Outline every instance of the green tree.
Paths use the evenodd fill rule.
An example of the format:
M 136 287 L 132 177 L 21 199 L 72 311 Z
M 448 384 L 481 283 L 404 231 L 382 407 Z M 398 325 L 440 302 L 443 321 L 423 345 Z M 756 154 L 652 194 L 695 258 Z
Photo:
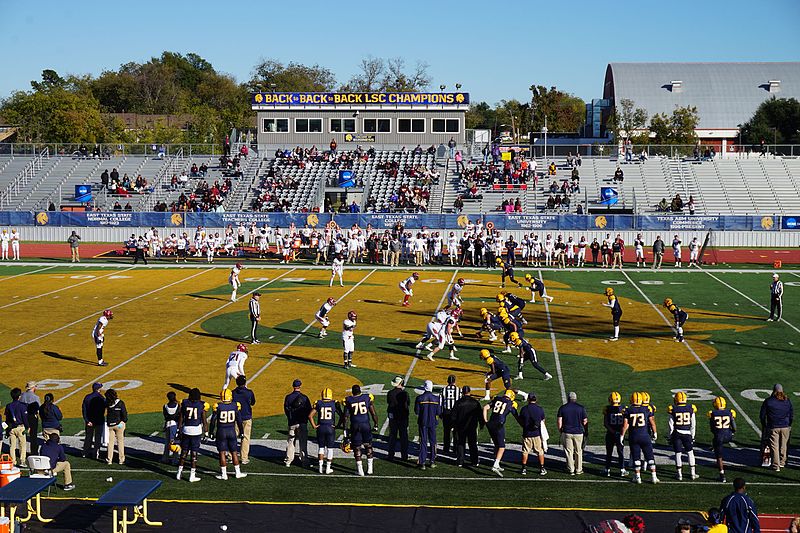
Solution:
M 251 78 L 246 85 L 248 90 L 256 92 L 262 91 L 267 92 L 275 91 L 280 92 L 325 92 L 334 90 L 336 83 L 335 75 L 327 68 L 317 65 L 309 66 L 298 63 L 291 62 L 285 65 L 281 62 L 273 59 L 266 59 L 255 66 Z
M 747 122 L 742 125 L 741 131 L 742 143 L 756 145 L 763 139 L 766 143 L 787 144 L 795 144 L 800 143 L 800 102 L 794 98 L 776 98 L 772 97 L 761 104 Z
M 487 102 L 478 102 L 470 105 L 469 109 L 466 112 L 466 128 L 471 129 L 486 129 L 493 130 L 498 123 L 497 120 L 496 112 Z
M 362 59 L 359 65 L 359 72 L 352 76 L 348 82 L 340 87 L 340 92 L 412 92 L 425 90 L 430 86 L 431 78 L 428 72 L 428 64 L 421 62 L 417 62 L 413 69 L 408 69 L 403 58 L 393 58 L 387 59 L 369 57 Z
M 63 143 L 84 142 L 89 143 L 98 142 L 103 136 L 104 126 L 97 101 L 89 96 L 73 93 L 61 88 L 51 88 L 45 91 L 35 92 L 17 92 L 3 102 L 2 112 L 6 120 L 17 127 L 21 138 L 28 142 L 54 142 Z
M 662 113 L 654 115 L 651 119 L 649 128 L 651 133 L 655 137 L 654 142 L 658 144 L 692 145 L 697 141 L 697 136 L 695 130 L 699 121 L 697 108 L 692 106 L 680 107 L 676 107 L 670 116 Z
M 548 130 L 552 132 L 576 132 L 585 124 L 586 109 L 583 100 L 570 94 L 560 90 L 553 86 L 549 89 L 540 85 L 531 85 L 532 98 L 531 103 L 532 115 L 530 125 L 531 131 L 540 131 L 544 125 L 546 116 Z
M 634 101 L 627 99 L 622 99 L 618 108 L 613 110 L 606 124 L 606 128 L 613 132 L 615 140 L 630 137 L 635 144 L 647 143 L 648 138 L 647 126 L 648 120 L 648 115 L 647 111 L 641 108 L 636 108 Z

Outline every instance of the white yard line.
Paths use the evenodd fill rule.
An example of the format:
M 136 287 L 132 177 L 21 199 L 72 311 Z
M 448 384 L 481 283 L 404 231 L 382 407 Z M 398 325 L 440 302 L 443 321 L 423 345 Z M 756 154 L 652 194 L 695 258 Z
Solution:
M 175 285 L 191 279 L 210 271 L 203 270 L 199 272 L 148 292 L 108 307 L 101 309 L 58 328 L 54 329 L 8 349 L 0 351 L 0 356 L 15 350 L 55 333 L 63 330 L 90 318 L 96 317 L 105 309 L 114 309 L 145 297 L 156 292 L 163 290 Z
M 724 386 L 716 376 L 694 350 L 687 339 L 682 343 L 693 356 L 699 364 L 734 406 L 760 439 L 762 433 L 758 427 L 737 402 L 735 398 Z M 621 272 L 632 286 L 640 293 L 661 317 L 666 324 L 677 334 L 672 323 L 635 282 L 631 278 L 626 271 L 621 270 Z
M 130 357 L 126 360 L 93 379 L 76 388 L 72 391 L 59 398 L 55 403 L 58 403 L 80 392 L 83 388 L 87 387 L 96 382 L 100 382 L 104 378 L 123 367 L 134 361 L 148 352 L 173 338 L 196 324 L 217 313 L 236 302 L 230 301 L 205 314 L 183 327 L 173 332 L 137 354 Z M 284 276 L 296 270 L 296 268 L 293 268 L 260 285 L 242 296 L 242 298 L 247 296 L 265 287 L 278 280 Z
M 762 305 L 734 287 L 711 273 L 712 272 L 705 271 L 707 274 L 720 283 L 739 294 L 741 296 L 762 309 L 766 312 L 770 312 L 768 308 Z M 780 321 L 786 324 L 798 333 L 800 333 L 800 329 L 783 318 L 781 318 Z
M 561 392 L 562 403 L 567 403 L 567 396 L 559 354 L 556 341 L 556 338 L 550 313 L 548 300 L 544 297 L 543 299 L 548 327 L 550 334 L 553 352 L 555 359 L 556 370 Z M 543 276 L 541 268 L 538 272 L 540 280 L 543 282 Z
M 453 272 L 450 282 L 446 286 L 445 291 L 440 299 L 435 311 L 436 312 L 442 305 L 454 281 L 459 270 L 457 267 Z M 403 380 L 404 386 L 406 386 L 419 360 L 417 357 L 414 357 L 411 362 Z M 382 426 L 380 432 L 381 435 L 385 435 L 389 424 L 389 420 L 387 416 Z
M 307 332 L 317 321 L 313 320 L 305 326 L 305 328 L 286 344 L 255 373 L 248 379 L 248 383 L 251 383 L 276 361 L 279 355 L 281 355 Z M 340 302 L 371 276 L 378 269 L 373 269 L 357 283 L 347 291 L 337 300 L 337 306 L 339 301 Z
M 4 309 L 10 307 L 46 296 L 70 289 L 89 283 L 128 271 L 135 267 L 130 267 L 125 269 L 112 272 L 104 275 L 91 278 L 75 284 L 31 297 L 1 306 L 0 309 Z
M 56 264 L 51 266 L 34 270 L 25 272 L 18 274 L 6 277 L 1 277 L 0 282 L 9 281 L 7 280 L 13 279 L 18 277 L 36 273 L 55 268 Z

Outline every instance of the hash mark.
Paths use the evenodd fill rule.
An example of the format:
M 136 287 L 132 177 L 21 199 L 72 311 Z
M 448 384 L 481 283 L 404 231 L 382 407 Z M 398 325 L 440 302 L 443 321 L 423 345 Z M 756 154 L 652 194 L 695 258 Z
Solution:
M 735 344 L 739 345 L 741 344 L 740 341 L 736 340 L 738 341 L 735 341 Z
M 272 339 L 276 336 L 272 335 L 267 339 L 270 340 Z
M 270 434 L 269 433 L 265 433 L 262 437 L 262 440 L 264 440 L 268 438 Z
M 71 333 L 67 336 L 74 336 L 77 334 L 73 332 L 74 333 Z
M 375 339 L 375 337 L 371 337 L 371 339 L 369 340 L 374 341 Z
M 761 344 L 764 345 L 768 345 L 768 343 L 764 341 L 762 341 Z

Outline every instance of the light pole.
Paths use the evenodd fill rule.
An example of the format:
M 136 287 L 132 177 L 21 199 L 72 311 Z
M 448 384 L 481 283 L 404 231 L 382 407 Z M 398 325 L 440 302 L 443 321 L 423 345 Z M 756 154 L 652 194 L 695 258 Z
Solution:
M 740 158 L 741 150 L 742 150 L 741 145 L 741 132 L 742 124 L 738 124 L 737 126 L 738 132 L 738 139 L 737 154 Z
M 545 168 L 547 168 L 549 164 L 548 162 L 547 147 L 547 135 L 548 131 L 547 124 L 547 116 L 545 115 L 544 121 L 544 125 L 541 130 L 544 136 L 544 148 L 545 164 Z

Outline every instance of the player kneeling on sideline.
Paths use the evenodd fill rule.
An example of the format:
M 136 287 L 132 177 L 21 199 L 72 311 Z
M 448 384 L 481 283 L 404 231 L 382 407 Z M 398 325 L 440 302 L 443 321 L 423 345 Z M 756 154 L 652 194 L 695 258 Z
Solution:
M 544 375 L 544 381 L 551 380 L 553 376 L 548 372 L 539 364 L 537 355 L 535 350 L 529 342 L 525 339 L 521 338 L 517 332 L 512 332 L 510 335 L 511 344 L 519 349 L 518 362 L 518 374 L 517 379 L 523 379 L 523 367 L 526 360 L 530 361 L 533 367 Z
M 210 428 L 210 433 L 215 434 L 215 441 L 219 456 L 219 462 L 222 474 L 215 476 L 219 480 L 228 480 L 226 455 L 231 454 L 236 479 L 243 478 L 248 475 L 241 472 L 239 460 L 239 446 L 237 434 L 242 435 L 244 431 L 240 411 L 241 407 L 238 402 L 233 402 L 232 391 L 226 388 L 220 393 L 220 402 L 214 405 Z
M 490 370 L 485 376 L 485 395 L 484 400 L 491 400 L 490 392 L 491 382 L 499 378 L 501 378 L 506 389 L 511 389 L 511 384 L 510 371 L 507 365 L 496 356 L 492 356 L 489 350 L 483 348 L 480 352 L 480 358 L 489 366 Z
M 726 408 L 726 399 L 720 396 L 715 398 L 713 405 L 713 410 L 708 412 L 710 427 L 713 437 L 712 443 L 714 453 L 719 469 L 719 481 L 725 484 L 726 480 L 724 469 L 723 452 L 724 444 L 731 442 L 736 431 L 736 411 Z
M 345 398 L 344 407 L 345 426 L 349 418 L 350 425 L 349 438 L 356 462 L 358 476 L 365 476 L 362 460 L 362 448 L 367 457 L 367 475 L 373 475 L 374 452 L 372 442 L 372 431 L 378 431 L 378 421 L 374 406 L 374 398 L 372 394 L 362 393 L 360 385 L 352 385 L 352 395 Z M 374 425 L 370 426 L 370 416 Z
M 656 473 L 656 467 L 653 450 L 653 444 L 647 427 L 652 427 L 653 432 L 657 433 L 655 420 L 650 409 L 642 404 L 642 395 L 638 392 L 633 392 L 630 399 L 631 403 L 624 411 L 623 427 L 620 436 L 620 441 L 624 442 L 625 435 L 630 429 L 629 442 L 630 457 L 634 465 L 634 475 L 633 482 L 640 484 L 642 463 L 639 455 L 643 454 L 645 461 L 649 466 L 652 478 L 654 484 L 659 482 Z
M 687 396 L 685 392 L 679 391 L 674 396 L 674 403 L 668 407 L 669 421 L 669 436 L 675 455 L 674 459 L 677 471 L 676 477 L 679 481 L 683 479 L 682 472 L 682 454 L 684 450 L 688 457 L 691 479 L 693 480 L 699 477 L 696 473 L 693 446 L 696 429 L 696 415 L 697 409 L 695 405 L 687 403 Z
M 191 454 L 191 466 L 189 482 L 197 482 L 201 480 L 196 474 L 197 455 L 200 450 L 201 440 L 208 430 L 206 414 L 210 406 L 201 400 L 200 390 L 194 387 L 189 393 L 189 397 L 181 402 L 180 415 L 178 422 L 178 432 L 181 436 L 180 449 L 180 456 L 176 479 L 180 480 L 183 472 L 186 456 Z
M 688 318 L 688 314 L 676 305 L 671 298 L 665 298 L 663 305 L 673 316 L 674 320 L 674 326 L 676 334 L 674 338 L 676 342 L 684 342 L 683 327 Z
M 330 296 L 315 314 L 315 319 L 320 323 L 321 327 L 319 334 L 319 338 L 327 337 L 327 329 L 330 325 L 330 321 L 328 317 L 328 314 L 337 303 L 335 299 Z
M 337 419 L 337 406 L 333 396 L 333 392 L 331 388 L 324 388 L 321 393 L 321 399 L 316 401 L 308 417 L 312 426 L 316 431 L 317 440 L 319 451 L 318 455 L 319 467 L 319 473 L 333 474 L 332 464 L 334 453 L 336 436 L 335 431 Z M 327 458 L 327 469 L 324 464 Z

